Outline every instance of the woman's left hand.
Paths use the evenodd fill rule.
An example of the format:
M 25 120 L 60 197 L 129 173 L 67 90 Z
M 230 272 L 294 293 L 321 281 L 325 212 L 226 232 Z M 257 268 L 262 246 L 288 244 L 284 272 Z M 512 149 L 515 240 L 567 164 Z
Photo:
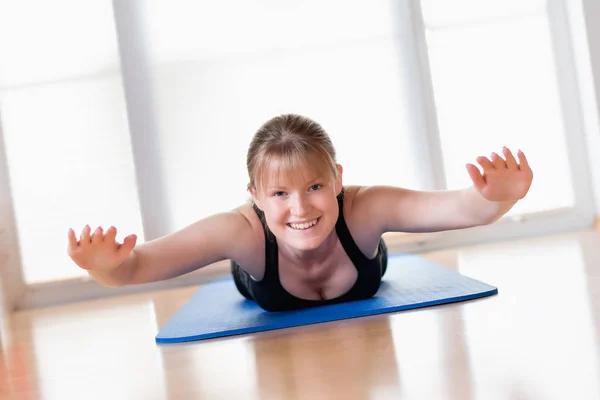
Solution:
M 533 173 L 523 152 L 519 150 L 517 153 L 518 158 L 518 162 L 508 148 L 503 147 L 503 152 L 504 158 L 500 157 L 496 152 L 492 153 L 491 158 L 481 156 L 476 159 L 478 164 L 483 168 L 483 174 L 474 164 L 467 164 L 466 168 L 475 187 L 482 196 L 486 199 L 493 202 L 506 202 L 517 201 L 525 197 L 531 185 L 533 177 Z

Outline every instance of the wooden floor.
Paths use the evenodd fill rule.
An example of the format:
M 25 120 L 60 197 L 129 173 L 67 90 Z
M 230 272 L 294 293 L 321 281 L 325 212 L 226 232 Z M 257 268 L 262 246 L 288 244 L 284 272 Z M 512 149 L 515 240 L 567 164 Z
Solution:
M 305 399 L 504 399 L 600 399 L 600 232 L 587 232 L 430 253 L 424 256 L 464 274 L 497 286 L 499 295 L 474 301 L 371 317 L 213 340 L 171 345 L 156 345 L 154 339 L 157 331 L 190 297 L 196 288 L 186 288 L 14 313 L 3 325 L 0 365 L 0 399 Z

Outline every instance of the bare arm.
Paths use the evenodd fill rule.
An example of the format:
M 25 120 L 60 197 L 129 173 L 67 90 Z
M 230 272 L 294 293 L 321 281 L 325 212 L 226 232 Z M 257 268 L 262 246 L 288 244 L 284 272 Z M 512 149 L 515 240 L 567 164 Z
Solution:
M 120 286 L 153 282 L 172 278 L 224 259 L 243 259 L 257 248 L 258 244 L 249 220 L 238 210 L 210 216 L 169 235 L 150 241 L 134 247 L 135 238 L 126 238 L 123 244 L 118 244 L 113 240 L 117 230 L 111 227 L 105 237 L 99 227 L 90 238 L 85 229 L 80 240 L 76 241 L 72 230 L 69 234 L 69 255 L 81 268 L 86 269 L 95 280 L 106 286 Z
M 386 186 L 363 187 L 356 195 L 355 206 L 364 217 L 363 224 L 374 224 L 374 229 L 379 232 L 431 232 L 466 228 L 493 223 L 500 218 L 525 196 L 532 182 L 533 174 L 523 153 L 519 152 L 519 165 L 508 149 L 504 149 L 505 160 L 494 153 L 491 160 L 481 156 L 477 159 L 483 170 L 483 174 L 472 164 L 467 164 L 467 170 L 473 182 L 473 186 L 462 190 L 434 191 L 419 191 Z
M 143 244 L 134 249 L 135 256 L 137 260 L 136 267 L 131 275 L 129 284 L 135 284 L 168 279 L 185 274 L 194 270 L 225 259 L 244 259 L 246 254 L 256 247 L 257 243 L 250 223 L 242 213 L 235 211 L 211 216 L 172 234 Z
M 472 187 L 467 189 L 451 191 L 419 191 L 387 186 L 374 186 L 362 188 L 359 192 L 355 201 L 356 207 L 360 207 L 372 223 L 378 226 L 378 233 L 391 232 L 432 232 L 466 228 L 488 224 L 493 222 L 509 211 L 516 202 L 491 202 L 485 199 Z

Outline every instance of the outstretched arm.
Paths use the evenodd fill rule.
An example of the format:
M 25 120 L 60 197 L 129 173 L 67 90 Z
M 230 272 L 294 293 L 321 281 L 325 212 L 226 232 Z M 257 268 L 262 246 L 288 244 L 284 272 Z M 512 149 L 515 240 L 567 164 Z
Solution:
M 477 162 L 482 167 L 483 173 L 473 164 L 467 164 L 466 169 L 473 183 L 471 187 L 460 190 L 434 191 L 418 191 L 386 186 L 375 186 L 362 188 L 357 194 L 355 202 L 356 209 L 381 232 L 430 232 L 465 228 L 489 224 L 499 219 L 527 194 L 533 179 L 533 173 L 523 152 L 517 152 L 518 161 L 506 147 L 503 149 L 504 159 L 494 152 L 490 158 L 478 157 Z
M 224 259 L 244 260 L 259 246 L 250 222 L 241 211 L 235 210 L 210 216 L 169 235 L 135 246 L 136 239 L 135 235 L 129 235 L 122 244 L 115 241 L 116 229 L 112 226 L 105 234 L 100 227 L 91 234 L 89 226 L 85 227 L 80 238 L 77 239 L 73 230 L 69 230 L 69 239 L 68 254 L 79 267 L 86 270 L 98 282 L 106 286 L 119 286 L 154 282 L 175 277 Z

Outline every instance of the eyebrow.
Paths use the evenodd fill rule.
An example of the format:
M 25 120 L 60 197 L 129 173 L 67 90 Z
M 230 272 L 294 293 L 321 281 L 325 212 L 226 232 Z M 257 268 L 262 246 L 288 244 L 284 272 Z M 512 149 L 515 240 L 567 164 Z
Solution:
M 267 189 L 270 190 L 280 190 L 287 189 L 286 186 L 267 186 Z M 306 186 L 310 186 L 312 185 L 318 181 L 323 179 L 323 177 L 317 177 L 307 182 Z

